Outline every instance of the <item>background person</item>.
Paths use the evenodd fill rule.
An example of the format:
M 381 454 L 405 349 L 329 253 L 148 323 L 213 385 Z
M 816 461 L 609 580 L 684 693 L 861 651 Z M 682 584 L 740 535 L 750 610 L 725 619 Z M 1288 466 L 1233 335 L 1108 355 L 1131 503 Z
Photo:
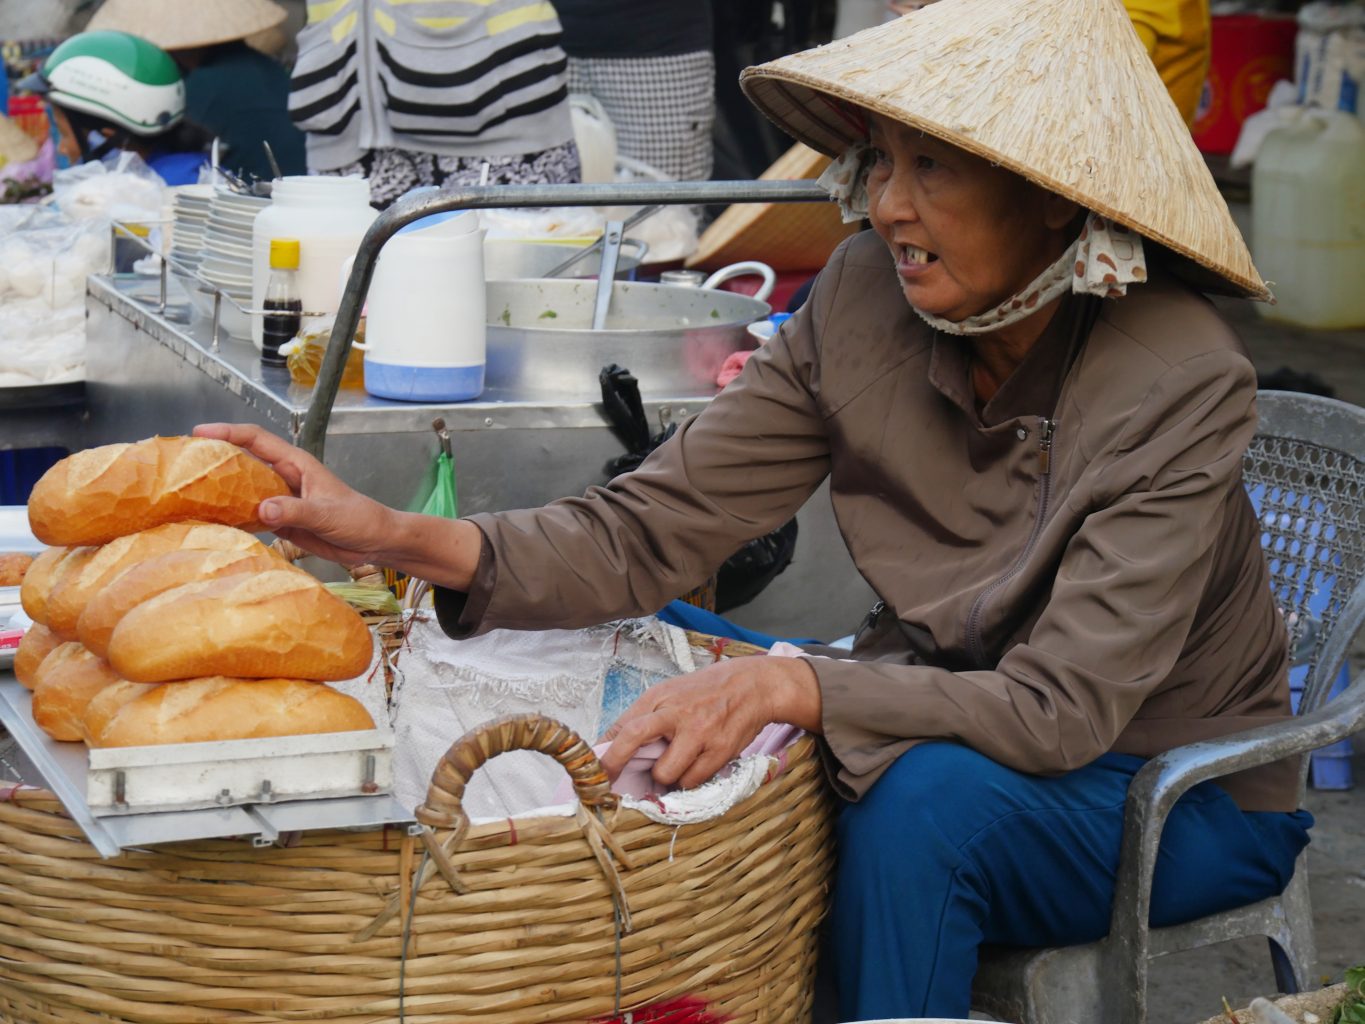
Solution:
M 716 97 L 715 63 L 712 51 L 712 14 L 709 2 L 677 3 L 672 0 L 554 0 L 564 31 L 562 46 L 569 56 L 569 91 L 591 94 L 601 102 L 615 128 L 619 154 L 642 161 L 676 180 L 706 180 L 711 176 Z
M 553 184 L 579 181 L 580 168 L 567 97 L 567 58 L 560 46 L 561 26 L 551 3 L 502 0 L 473 4 L 460 0 L 431 0 L 419 6 L 374 0 L 314 0 L 308 4 L 308 22 L 298 38 L 298 57 L 293 71 L 290 110 L 296 125 L 306 132 L 309 170 L 330 174 L 367 176 L 373 205 L 383 208 L 415 186 L 477 185 L 487 163 L 489 184 Z
M 242 177 L 269 180 L 275 177 L 262 143 L 268 142 L 283 174 L 300 175 L 307 172 L 303 135 L 293 124 L 288 114 L 289 74 L 277 61 L 246 44 L 245 39 L 276 27 L 287 17 L 283 8 L 266 0 L 106 0 L 90 20 L 89 28 L 123 31 L 148 40 L 170 53 L 184 76 L 186 117 L 221 142 L 220 164 Z
M 19 88 L 47 98 L 59 133 L 59 150 L 72 164 L 101 159 L 116 150 L 135 151 L 169 185 L 195 183 L 205 159 L 202 146 L 207 137 L 184 124 L 184 86 L 177 65 L 164 50 L 140 38 L 120 32 L 101 31 L 78 34 L 57 47 L 37 72 L 21 82 Z

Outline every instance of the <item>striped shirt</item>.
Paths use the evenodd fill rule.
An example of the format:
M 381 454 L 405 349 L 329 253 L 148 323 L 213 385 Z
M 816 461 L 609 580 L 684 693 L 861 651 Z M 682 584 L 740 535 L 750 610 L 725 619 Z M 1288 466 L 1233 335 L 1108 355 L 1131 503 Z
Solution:
M 521 155 L 568 143 L 573 137 L 567 97 L 566 58 L 560 44 L 561 28 L 552 4 L 543 0 L 310 0 L 291 83 L 290 112 L 296 124 L 307 133 L 308 163 L 312 170 L 332 170 L 358 160 L 367 151 L 389 147 L 460 157 Z

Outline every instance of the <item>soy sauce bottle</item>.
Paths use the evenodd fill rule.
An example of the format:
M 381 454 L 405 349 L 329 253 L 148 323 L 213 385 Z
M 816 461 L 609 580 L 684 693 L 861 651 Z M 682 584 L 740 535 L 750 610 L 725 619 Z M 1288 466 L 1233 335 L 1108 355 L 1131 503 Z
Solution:
M 280 347 L 294 338 L 299 332 L 301 325 L 302 302 L 297 279 L 300 247 L 298 239 L 272 239 L 270 243 L 269 262 L 271 268 L 264 299 L 262 364 L 282 367 L 286 365 L 286 357 L 280 354 Z

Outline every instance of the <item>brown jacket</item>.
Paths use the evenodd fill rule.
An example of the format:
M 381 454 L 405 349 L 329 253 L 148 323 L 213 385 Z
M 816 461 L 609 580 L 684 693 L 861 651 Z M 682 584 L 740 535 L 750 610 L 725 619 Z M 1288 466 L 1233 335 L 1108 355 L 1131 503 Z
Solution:
M 744 541 L 779 526 L 829 476 L 836 517 L 855 564 L 883 601 L 858 636 L 852 660 L 813 659 L 822 692 L 824 732 L 841 792 L 857 799 L 906 748 L 930 737 L 956 740 L 1020 771 L 1050 775 L 1082 766 L 1108 751 L 1150 756 L 1184 743 L 1249 728 L 1288 715 L 1286 633 L 1272 600 L 1255 518 L 1240 482 L 1240 458 L 1254 430 L 1255 374 L 1239 342 L 1206 301 L 1177 282 L 1157 277 L 1118 300 L 1069 297 L 1021 366 L 981 411 L 974 404 L 963 343 L 929 329 L 906 305 L 883 242 L 866 232 L 843 245 L 823 272 L 805 308 L 749 362 L 742 376 L 635 471 L 608 486 L 537 509 L 471 517 L 490 542 L 471 595 L 437 594 L 442 624 L 457 637 L 494 628 L 574 627 L 654 610 L 702 581 Z M 1245 810 L 1291 810 L 1297 801 L 1296 764 L 1285 762 L 1226 778 L 1223 784 Z

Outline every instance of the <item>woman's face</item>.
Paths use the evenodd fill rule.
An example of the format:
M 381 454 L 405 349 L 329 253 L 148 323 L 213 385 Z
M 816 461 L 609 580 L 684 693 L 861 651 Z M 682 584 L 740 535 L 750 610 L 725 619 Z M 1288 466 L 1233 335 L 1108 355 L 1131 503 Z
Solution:
M 83 159 L 75 131 L 62 108 L 52 103 L 50 110 L 59 135 L 58 144 L 58 150 L 73 166 L 81 163 Z
M 1020 176 L 910 127 L 874 114 L 867 114 L 874 160 L 868 175 L 869 217 L 873 227 L 890 248 L 906 299 L 922 312 L 955 321 L 983 312 L 1020 291 L 1059 257 L 1070 240 L 1065 229 L 1077 210 L 1076 205 L 1025 181 Z

